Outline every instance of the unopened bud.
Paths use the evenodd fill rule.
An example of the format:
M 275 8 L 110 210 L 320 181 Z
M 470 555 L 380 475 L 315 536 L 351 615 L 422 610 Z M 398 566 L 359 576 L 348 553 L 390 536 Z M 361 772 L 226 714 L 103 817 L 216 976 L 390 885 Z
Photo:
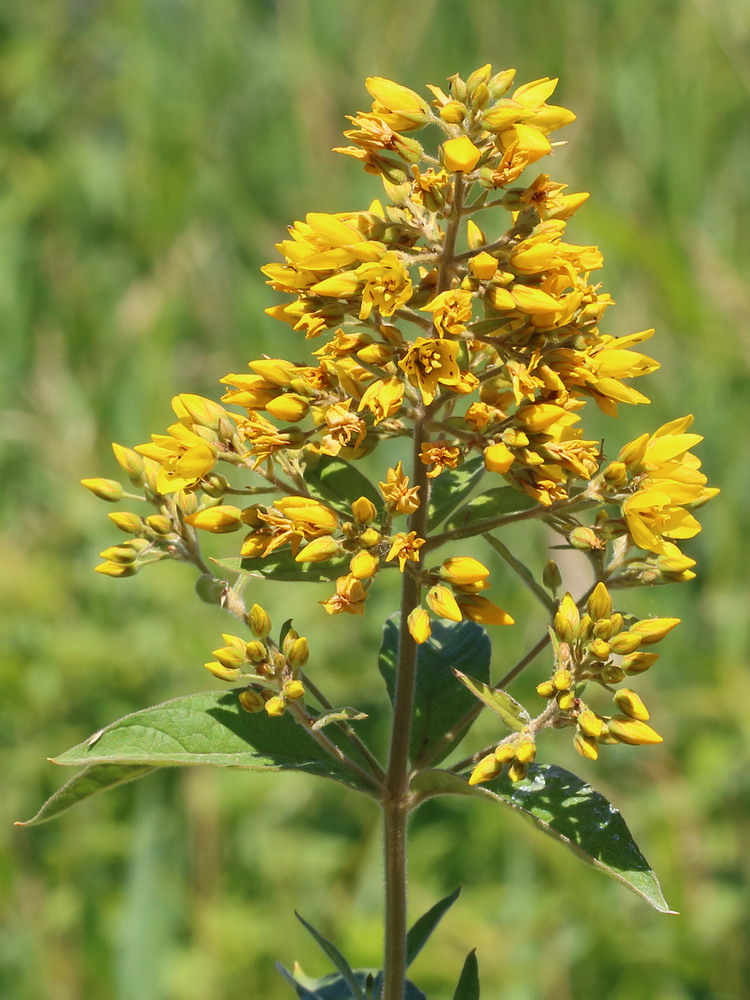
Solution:
M 529 764 L 535 759 L 536 753 L 536 746 L 533 740 L 529 739 L 523 739 L 516 745 L 515 756 L 516 760 L 523 764 Z
M 305 693 L 304 685 L 298 680 L 291 680 L 284 683 L 282 691 L 286 700 L 297 700 L 303 697 Z
M 273 696 L 265 702 L 264 709 L 269 716 L 276 717 L 283 715 L 286 709 L 286 704 L 284 699 L 279 696 Z
M 622 712 L 626 715 L 634 719 L 641 721 L 647 721 L 650 717 L 648 710 L 640 697 L 632 690 L 623 688 L 617 691 L 614 696 L 614 700 Z
M 160 535 L 166 535 L 172 532 L 172 525 L 170 519 L 164 515 L 158 514 L 150 515 L 145 518 L 145 523 L 150 530 Z
M 542 682 L 536 686 L 536 691 L 541 697 L 549 699 L 556 694 L 557 690 L 553 682 L 549 680 Z
M 619 655 L 628 654 L 637 650 L 643 641 L 641 636 L 631 631 L 625 631 L 613 636 L 610 640 L 610 645 L 613 652 Z
M 619 742 L 631 745 L 655 745 L 663 742 L 663 738 L 654 730 L 644 722 L 624 716 L 616 716 L 608 721 L 608 732 Z
M 314 539 L 301 548 L 294 560 L 299 563 L 309 563 L 322 562 L 331 558 L 337 554 L 339 550 L 339 543 L 331 537 L 326 535 Z
M 254 636 L 261 639 L 269 635 L 272 627 L 269 614 L 258 604 L 254 604 L 250 610 L 248 617 L 248 622 Z
M 595 639 L 587 645 L 589 653 L 597 659 L 603 661 L 607 660 L 610 655 L 610 645 L 604 639 Z
M 376 573 L 380 559 L 370 551 L 364 550 L 359 552 L 351 559 L 349 568 L 352 575 L 358 579 L 369 579 Z
M 81 484 L 97 497 L 107 502 L 117 502 L 123 497 L 123 488 L 120 483 L 114 480 L 101 478 L 92 478 L 90 479 L 82 479 Z
M 644 672 L 649 669 L 654 662 L 659 658 L 659 654 L 642 652 L 635 652 L 624 657 L 621 663 L 621 667 L 626 674 L 638 674 Z
M 554 560 L 551 559 L 546 562 L 542 575 L 543 584 L 546 588 L 554 593 L 558 590 L 562 582 L 562 578 L 560 569 L 558 565 Z
M 144 476 L 144 459 L 134 450 L 113 442 L 112 447 L 115 459 L 126 474 L 135 485 L 142 485 Z
M 584 757 L 591 760 L 597 760 L 599 755 L 599 751 L 597 743 L 595 739 L 580 732 L 576 732 L 573 738 L 573 743 L 574 747 L 579 754 Z
M 631 631 L 641 636 L 641 644 L 646 645 L 656 643 L 662 639 L 675 627 L 679 624 L 681 620 L 677 618 L 655 618 L 640 621 L 631 626 Z
M 258 692 L 248 689 L 239 693 L 239 701 L 243 709 L 248 712 L 254 714 L 263 711 L 265 707 L 265 701 Z
M 429 616 L 425 609 L 418 605 L 409 615 L 407 619 L 407 626 L 410 634 L 416 643 L 420 645 L 427 641 L 431 634 L 431 625 Z
M 577 720 L 578 727 L 584 735 L 594 739 L 598 738 L 602 734 L 604 726 L 603 721 L 597 714 L 587 707 L 582 711 Z
M 309 649 L 308 640 L 304 637 L 300 637 L 292 643 L 286 655 L 288 661 L 293 668 L 297 668 L 304 665 L 307 661 L 309 657 Z
M 572 547 L 582 551 L 591 551 L 603 548 L 602 542 L 593 528 L 585 526 L 578 526 L 571 531 L 568 536 L 568 542 Z
M 472 772 L 469 778 L 469 785 L 476 785 L 490 780 L 497 776 L 502 770 L 502 765 L 497 761 L 495 753 L 491 753 L 481 759 Z
M 361 525 L 369 525 L 374 521 L 377 515 L 377 510 L 373 502 L 364 496 L 360 496 L 359 498 L 352 502 L 351 507 L 354 520 Z
M 196 594 L 204 603 L 221 606 L 226 595 L 228 584 L 223 580 L 217 579 L 209 574 L 203 574 L 198 577 L 195 586 Z
M 236 681 L 240 677 L 241 673 L 239 667 L 235 667 L 229 666 L 221 662 L 209 662 L 204 664 L 204 668 L 208 670 L 218 679 L 230 682 Z
M 113 578 L 125 578 L 135 575 L 137 571 L 137 566 L 133 563 L 124 564 L 110 561 L 107 561 L 96 566 L 95 571 L 100 574 L 109 576 Z
M 604 583 L 599 581 L 587 601 L 587 609 L 593 620 L 608 618 L 612 612 L 612 599 Z

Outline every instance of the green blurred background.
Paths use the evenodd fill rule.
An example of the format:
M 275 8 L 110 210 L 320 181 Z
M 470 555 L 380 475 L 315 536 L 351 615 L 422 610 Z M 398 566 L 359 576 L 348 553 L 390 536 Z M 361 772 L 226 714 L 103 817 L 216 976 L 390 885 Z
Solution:
M 68 776 L 44 761 L 123 713 L 213 684 L 200 667 L 226 623 L 218 610 L 197 604 L 188 568 L 163 565 L 123 583 L 92 574 L 97 551 L 114 540 L 102 506 L 76 484 L 83 476 L 116 474 L 108 442 L 135 444 L 170 421 L 169 398 L 178 391 L 214 393 L 216 379 L 263 352 L 304 357 L 299 341 L 262 312 L 276 300 L 257 272 L 290 221 L 308 212 L 364 208 L 379 188 L 352 160 L 333 154 L 346 114 L 368 106 L 362 78 L 381 74 L 417 88 L 484 64 L 518 67 L 519 81 L 559 74 L 558 100 L 580 116 L 551 165 L 553 176 L 593 195 L 568 229 L 572 241 L 600 243 L 607 261 L 603 280 L 620 305 L 608 315 L 609 333 L 658 327 L 652 350 L 665 367 L 646 389 L 654 402 L 607 425 L 608 449 L 687 410 L 695 412 L 707 471 L 724 495 L 704 512 L 705 531 L 688 549 L 701 563 L 695 584 L 633 595 L 632 610 L 683 617 L 659 664 L 639 685 L 667 742 L 657 749 L 612 748 L 596 766 L 571 755 L 566 738 L 545 740 L 541 754 L 586 776 L 622 809 L 680 917 L 663 917 L 517 820 L 476 802 L 429 805 L 416 817 L 411 866 L 414 915 L 463 880 L 464 896 L 414 970 L 414 979 L 436 1000 L 449 997 L 466 951 L 478 946 L 486 998 L 509 1000 L 732 1000 L 750 995 L 750 835 L 747 529 L 750 334 L 749 329 L 750 6 L 733 0 L 419 0 L 210 0 L 38 0 L 0 5 L 0 319 L 2 323 L 0 592 L 2 599 L 0 735 L 6 776 L 0 810 L 0 985 L 4 1000 L 227 1000 L 289 997 L 272 963 L 297 959 L 314 975 L 328 970 L 291 911 L 296 906 L 362 966 L 379 962 L 379 835 L 374 808 L 312 778 L 220 772 L 164 773 L 96 799 L 38 831 L 11 828 Z M 343 702 L 373 707 L 381 694 L 373 657 L 390 598 L 384 594 L 362 622 L 323 619 L 318 589 L 279 593 L 267 584 L 255 596 L 310 635 L 315 669 Z M 536 638 L 542 623 L 510 580 L 495 591 L 522 624 L 497 639 L 497 672 Z

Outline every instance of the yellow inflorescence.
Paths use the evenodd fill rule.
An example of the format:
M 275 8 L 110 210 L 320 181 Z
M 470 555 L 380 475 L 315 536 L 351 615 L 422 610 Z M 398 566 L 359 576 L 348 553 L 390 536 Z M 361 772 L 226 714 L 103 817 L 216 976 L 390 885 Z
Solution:
M 640 348 L 652 330 L 614 338 L 599 327 L 613 300 L 593 277 L 604 261 L 598 247 L 568 242 L 565 227 L 589 196 L 527 168 L 554 152 L 557 131 L 575 120 L 573 113 L 550 102 L 558 81 L 546 78 L 515 86 L 513 69 L 495 73 L 486 65 L 464 80 L 454 75 L 446 89 L 430 85 L 431 100 L 383 77 L 366 80 L 373 107 L 353 116 L 341 151 L 382 181 L 383 195 L 361 211 L 307 214 L 277 246 L 281 259 L 262 268 L 269 285 L 287 298 L 265 311 L 293 328 L 313 348 L 305 361 L 265 358 L 249 362 L 249 371 L 225 375 L 221 403 L 188 393 L 174 397 L 175 423 L 134 450 L 115 444 L 115 457 L 133 487 L 156 509 L 148 516 L 119 510 L 109 517 L 130 539 L 104 550 L 99 572 L 114 577 L 131 576 L 147 563 L 174 557 L 203 567 L 198 542 L 201 533 L 236 534 L 232 552 L 272 577 L 280 561 L 336 581 L 322 607 L 329 614 L 361 614 L 379 573 L 395 568 L 416 578 L 428 605 L 413 607 L 407 626 L 417 644 L 429 639 L 431 617 L 493 625 L 512 624 L 513 618 L 481 593 L 488 585 L 489 569 L 459 551 L 439 564 L 430 563 L 434 547 L 471 536 L 471 517 L 461 531 L 426 530 L 430 494 L 470 462 L 486 471 L 490 486 L 509 485 L 572 546 L 591 553 L 599 576 L 625 586 L 690 580 L 695 562 L 678 547 L 701 530 L 694 511 L 714 494 L 691 450 L 700 440 L 684 416 L 638 438 L 609 460 L 580 425 L 589 402 L 614 417 L 620 406 L 649 402 L 633 382 L 659 368 Z M 638 695 L 626 689 L 615 695 L 619 716 L 599 717 L 580 699 L 580 686 L 590 680 L 609 686 L 648 668 L 654 655 L 641 649 L 666 635 L 674 618 L 628 623 L 600 583 L 584 611 L 566 594 L 553 618 L 558 645 L 553 677 L 538 688 L 551 705 L 538 727 L 573 725 L 578 752 L 594 759 L 602 742 L 652 743 L 658 740 Z M 352 494 L 337 497 L 314 486 L 330 462 L 352 463 L 370 456 L 382 442 L 402 440 L 409 454 L 417 425 L 421 428 L 413 467 L 384 460 L 366 497 L 359 478 Z M 248 692 L 243 705 L 279 714 L 301 694 L 288 651 L 276 652 L 260 690 Z M 472 781 L 486 780 L 507 764 L 514 779 L 527 773 L 535 729 L 481 764 Z M 209 669 L 226 680 L 243 674 L 238 646 L 231 642 Z M 86 479 L 83 485 L 109 503 L 133 496 L 111 479 Z M 248 620 L 258 643 L 267 643 L 268 627 L 260 611 Z

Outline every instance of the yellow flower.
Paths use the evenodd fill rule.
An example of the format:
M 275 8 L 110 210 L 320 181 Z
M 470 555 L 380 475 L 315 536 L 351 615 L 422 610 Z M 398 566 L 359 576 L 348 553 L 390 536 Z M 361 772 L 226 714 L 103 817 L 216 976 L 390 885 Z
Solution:
M 415 531 L 411 531 L 407 533 L 401 532 L 394 535 L 391 539 L 391 545 L 385 562 L 389 562 L 398 559 L 400 571 L 404 572 L 407 561 L 419 562 L 420 556 L 420 549 L 425 543 L 425 539 L 418 537 Z
M 350 574 L 343 577 L 338 578 L 336 582 L 336 594 L 324 601 L 319 602 L 327 613 L 331 615 L 343 613 L 354 615 L 360 615 L 364 613 L 364 603 L 368 594 L 361 582 Z
M 423 464 L 432 467 L 427 474 L 429 478 L 434 478 L 447 468 L 456 468 L 462 452 L 459 447 L 451 445 L 448 441 L 434 441 L 421 444 L 420 460 Z
M 420 501 L 418 495 L 420 487 L 409 487 L 409 477 L 405 476 L 402 469 L 402 463 L 398 462 L 396 466 L 388 469 L 386 481 L 379 483 L 379 488 L 385 499 L 387 508 L 399 514 L 411 514 L 418 509 Z
M 354 273 L 363 284 L 361 295 L 362 299 L 359 315 L 360 320 L 366 320 L 375 308 L 383 316 L 392 316 L 396 310 L 408 302 L 412 294 L 412 284 L 409 274 L 400 262 L 395 252 L 388 252 L 378 262 L 361 264 Z
M 358 407 L 359 411 L 369 409 L 374 415 L 376 424 L 398 412 L 402 404 L 404 395 L 404 386 L 400 379 L 392 378 L 388 379 L 377 379 L 369 385 L 362 396 Z
M 435 328 L 440 336 L 458 336 L 466 331 L 466 324 L 472 320 L 472 293 L 464 289 L 451 289 L 437 295 L 426 305 L 422 307 L 422 311 L 433 313 L 433 320 Z
M 634 542 L 638 547 L 657 553 L 667 553 L 668 539 L 685 539 L 693 537 L 700 532 L 701 527 L 696 518 L 681 506 L 679 501 L 675 502 L 669 483 L 661 483 L 655 488 L 648 486 L 626 498 L 623 503 L 622 508 L 628 530 Z
M 405 357 L 397 364 L 405 372 L 410 383 L 419 389 L 424 403 L 428 405 L 433 401 L 439 384 L 455 388 L 461 384 L 461 373 L 457 360 L 459 349 L 459 343 L 440 339 L 430 339 L 418 337 L 409 348 Z

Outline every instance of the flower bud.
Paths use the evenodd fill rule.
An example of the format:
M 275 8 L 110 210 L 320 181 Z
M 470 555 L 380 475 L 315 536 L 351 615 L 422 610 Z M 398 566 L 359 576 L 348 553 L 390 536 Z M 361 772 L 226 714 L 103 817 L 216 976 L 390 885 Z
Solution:
M 195 424 L 215 431 L 221 419 L 226 418 L 227 414 L 223 407 L 212 400 L 195 394 L 183 393 L 174 398 L 184 409 Z
M 377 515 L 377 510 L 372 501 L 362 495 L 356 500 L 351 503 L 352 515 L 355 521 L 361 525 L 369 525 L 374 521 Z
M 487 244 L 487 239 L 483 230 L 470 218 L 467 224 L 467 240 L 470 249 L 475 250 Z
M 598 715 L 589 708 L 585 708 L 578 717 L 577 722 L 578 727 L 584 735 L 593 739 L 597 739 L 602 734 L 604 726 L 603 721 Z
M 143 485 L 144 463 L 143 458 L 134 450 L 113 442 L 112 447 L 115 459 L 126 474 L 135 485 Z
M 218 679 L 230 682 L 236 681 L 241 675 L 240 668 L 228 666 L 220 662 L 209 662 L 204 664 L 204 668 L 210 671 Z
M 641 645 L 646 645 L 656 643 L 662 639 L 675 627 L 679 624 L 681 620 L 677 618 L 655 618 L 642 620 L 632 625 L 630 631 L 635 633 L 641 637 Z
M 145 524 L 150 530 L 160 535 L 166 535 L 171 533 L 172 529 L 172 524 L 169 518 L 164 515 L 158 514 L 150 515 L 145 518 Z
M 195 588 L 197 595 L 204 603 L 221 606 L 227 593 L 228 585 L 224 580 L 214 578 L 211 574 L 201 574 L 196 581 Z
M 642 643 L 642 637 L 636 633 L 631 631 L 625 631 L 611 637 L 610 642 L 610 646 L 613 653 L 620 655 L 633 653 Z
M 133 563 L 126 564 L 107 561 L 96 566 L 95 571 L 100 574 L 109 576 L 113 578 L 123 578 L 135 575 L 137 571 L 137 566 Z
M 649 713 L 645 705 L 639 696 L 632 690 L 623 688 L 617 691 L 614 695 L 615 702 L 623 713 L 631 718 L 641 721 L 647 721 L 650 717 Z
M 453 557 L 444 561 L 440 570 L 440 576 L 450 584 L 459 587 L 473 584 L 486 580 L 490 573 L 489 569 L 476 559 L 469 557 Z
M 626 674 L 638 674 L 646 671 L 659 658 L 659 654 L 642 652 L 636 652 L 625 656 L 621 662 L 621 667 Z
M 557 703 L 559 708 L 563 711 L 572 711 L 576 706 L 576 699 L 575 694 L 571 691 L 561 691 L 557 697 Z
M 450 124 L 460 124 L 463 120 L 466 114 L 466 109 L 464 105 L 457 101 L 450 101 L 440 109 L 439 114 L 442 120 Z
M 608 721 L 608 732 L 619 742 L 631 745 L 655 745 L 663 742 L 663 738 L 654 730 L 644 722 L 624 716 L 615 716 Z
M 185 521 L 196 529 L 208 531 L 212 533 L 226 533 L 238 530 L 242 524 L 242 511 L 237 507 L 229 505 L 219 505 L 198 511 L 186 517 Z
M 501 771 L 503 765 L 496 760 L 495 752 L 481 759 L 472 772 L 468 781 L 469 785 L 476 785 L 490 780 L 496 777 Z
M 562 582 L 562 576 L 558 565 L 554 560 L 550 559 L 546 562 L 542 575 L 542 580 L 545 587 L 554 593 L 558 590 Z
M 416 643 L 421 645 L 429 639 L 431 632 L 431 626 L 429 616 L 425 609 L 418 605 L 409 615 L 407 619 L 407 626 L 410 634 Z
M 607 660 L 610 655 L 610 645 L 602 639 L 595 639 L 587 645 L 589 653 L 597 659 L 603 661 Z
M 601 671 L 600 677 L 603 682 L 610 684 L 616 684 L 621 682 L 624 678 L 624 672 L 620 666 L 611 663 L 604 666 Z
M 97 497 L 107 502 L 117 502 L 123 497 L 123 488 L 120 483 L 114 480 L 101 478 L 92 478 L 90 479 L 81 479 L 81 484 Z
M 573 744 L 576 751 L 582 756 L 591 760 L 597 760 L 599 755 L 599 751 L 597 743 L 595 739 L 580 732 L 576 732 L 573 738 Z
M 251 662 L 255 664 L 264 662 L 268 656 L 268 652 L 264 643 L 256 639 L 245 644 L 245 657 Z
M 260 639 L 265 638 L 270 632 L 272 627 L 270 617 L 266 611 L 258 604 L 254 604 L 248 614 L 248 621 L 253 635 Z
M 508 772 L 509 779 L 514 783 L 524 779 L 528 773 L 528 765 L 516 760 L 514 760 L 510 765 Z
M 337 554 L 339 550 L 339 543 L 329 536 L 323 536 L 314 539 L 301 548 L 294 560 L 299 563 L 316 562 L 320 562 L 328 560 Z
M 612 614 L 612 599 L 604 583 L 600 581 L 597 584 L 587 602 L 587 609 L 592 619 L 597 620 L 607 618 Z
M 482 252 L 469 259 L 468 266 L 470 273 L 479 280 L 491 280 L 497 271 L 498 267 L 498 260 L 486 252 Z
M 536 686 L 536 691 L 541 697 L 549 699 L 555 695 L 557 690 L 553 682 L 549 680 L 542 682 Z
M 360 537 L 360 540 L 362 544 L 369 548 L 376 546 L 379 542 L 381 538 L 380 532 L 371 527 L 365 530 Z
M 309 657 L 309 647 L 308 640 L 304 637 L 299 637 L 290 646 L 286 655 L 288 662 L 294 668 L 302 667 L 307 661 Z
M 503 475 L 508 472 L 514 462 L 515 456 L 504 443 L 500 443 L 491 445 L 484 450 L 484 460 L 485 468 L 489 471 L 498 473 Z
M 212 654 L 221 665 L 228 669 L 233 669 L 238 668 L 245 662 L 244 645 L 240 648 L 230 646 L 226 646 L 212 651 Z
M 511 762 L 516 756 L 516 742 L 507 742 L 497 745 L 495 752 L 495 758 L 497 762 L 504 765 Z
M 349 564 L 350 573 L 357 579 L 368 579 L 376 574 L 380 561 L 378 557 L 371 552 L 366 550 L 362 550 L 354 555 Z
M 304 685 L 298 680 L 292 680 L 285 682 L 282 689 L 283 695 L 287 700 L 297 700 L 303 697 L 305 693 Z
M 428 605 L 436 616 L 456 622 L 460 622 L 463 617 L 460 609 L 453 594 L 447 587 L 440 585 L 436 585 L 429 590 L 426 599 Z
M 602 543 L 594 528 L 586 526 L 578 526 L 571 531 L 568 536 L 568 542 L 572 547 L 582 551 L 591 551 L 603 548 Z
M 516 760 L 522 764 L 529 764 L 535 759 L 536 753 L 536 746 L 533 739 L 523 739 L 516 745 L 515 756 Z
M 450 172 L 468 173 L 474 169 L 482 156 L 481 152 L 467 136 L 463 135 L 456 138 L 447 140 L 442 146 L 443 162 L 446 170 Z
M 239 701 L 243 709 L 248 712 L 254 714 L 263 711 L 265 707 L 265 702 L 261 695 L 256 691 L 248 689 L 239 693 Z
M 284 699 L 279 696 L 273 696 L 265 701 L 264 709 L 269 716 L 276 717 L 283 715 L 286 709 L 286 704 Z
M 308 401 L 300 396 L 293 393 L 285 393 L 268 402 L 265 408 L 269 414 L 279 420 L 292 423 L 299 421 L 306 416 L 310 408 Z
M 552 683 L 556 691 L 567 691 L 571 689 L 573 682 L 572 672 L 566 668 L 562 668 L 555 671 L 552 678 Z
M 109 547 L 99 553 L 100 557 L 109 561 L 122 564 L 128 564 L 133 563 L 137 559 L 138 553 L 137 548 L 127 543 Z
M 570 640 L 576 636 L 578 627 L 580 622 L 580 615 L 577 606 L 569 592 L 564 596 L 554 617 L 554 625 L 555 631 L 559 638 L 564 641 Z
M 482 625 L 499 625 L 506 626 L 515 624 L 511 615 L 489 600 L 478 595 L 461 595 L 457 602 L 464 618 L 468 619 Z

